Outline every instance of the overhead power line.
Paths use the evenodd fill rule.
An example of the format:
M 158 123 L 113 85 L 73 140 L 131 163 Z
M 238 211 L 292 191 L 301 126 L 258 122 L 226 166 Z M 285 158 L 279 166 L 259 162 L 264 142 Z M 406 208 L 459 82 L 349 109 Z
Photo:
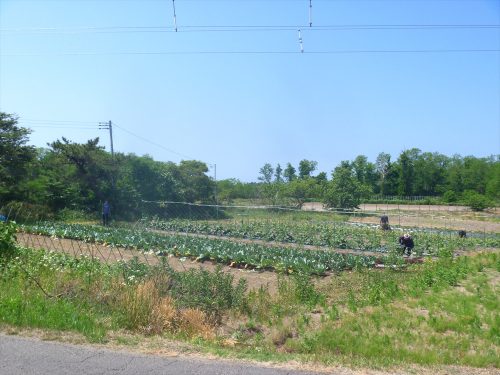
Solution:
M 500 52 L 500 49 L 416 49 L 400 50 L 396 49 L 362 50 L 346 50 L 304 51 L 303 53 L 299 51 L 206 51 L 135 51 L 113 52 L 61 52 L 39 53 L 10 53 L 0 54 L 0 57 L 11 57 L 56 56 L 102 56 L 106 55 L 110 56 L 131 55 L 223 55 L 291 55 L 295 54 L 312 55 L 325 55 L 348 54 L 416 54 L 420 53 L 429 54 L 460 53 L 495 53 Z
M 41 125 L 34 125 L 26 124 L 21 122 L 20 125 L 29 128 L 43 128 L 62 129 L 78 129 L 97 130 L 97 128 L 96 127 L 92 127 L 72 126 L 61 126 Z
M 128 130 L 120 126 L 115 123 L 113 123 L 114 126 L 119 129 L 145 142 L 155 146 L 164 150 L 170 153 L 172 153 L 178 156 L 189 159 L 193 160 L 197 159 L 192 157 L 175 151 L 171 149 L 167 148 L 160 144 L 156 142 L 150 140 L 142 136 Z
M 65 129 L 83 129 L 98 130 L 103 127 L 103 123 L 98 122 L 66 120 L 29 119 L 21 118 L 19 121 L 19 125 L 31 128 L 42 128 Z M 129 130 L 113 122 L 113 127 L 117 128 L 124 132 L 145 142 L 160 148 L 171 153 L 187 159 L 195 160 L 196 158 L 177 152 Z M 81 124 L 91 124 L 95 126 L 84 126 Z M 104 123 L 108 128 L 110 123 Z
M 62 124 L 89 124 L 96 125 L 97 127 L 98 121 L 83 121 L 63 120 L 55 120 L 35 119 L 30 119 L 22 117 L 19 120 L 25 123 L 27 122 L 30 123 L 41 123 Z
M 162 33 L 185 32 L 237 32 L 246 31 L 250 32 L 259 31 L 294 31 L 298 28 L 307 29 L 310 31 L 332 31 L 355 30 L 432 30 L 477 29 L 500 29 L 500 25 L 496 24 L 350 24 L 328 25 L 269 25 L 190 25 L 177 26 L 176 15 L 174 15 L 174 29 L 163 26 L 88 26 L 68 28 L 41 27 L 29 28 L 1 28 L 0 32 L 9 34 L 24 33 L 61 34 L 104 33 Z

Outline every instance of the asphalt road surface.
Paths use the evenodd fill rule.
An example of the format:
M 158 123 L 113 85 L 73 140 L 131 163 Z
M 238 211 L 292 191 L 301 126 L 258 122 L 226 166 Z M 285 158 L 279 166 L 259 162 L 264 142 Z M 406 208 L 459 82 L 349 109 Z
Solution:
M 317 373 L 260 367 L 254 365 L 225 361 L 207 360 L 177 357 L 164 357 L 112 351 L 105 349 L 52 342 L 14 336 L 0 335 L 0 375 L 29 375 L 98 374 L 145 374 L 149 375 L 160 374 L 174 374 L 178 375 L 189 374 L 210 375 L 214 374 L 229 375 L 258 375 L 280 375 L 291 374 L 295 375 L 317 374 Z

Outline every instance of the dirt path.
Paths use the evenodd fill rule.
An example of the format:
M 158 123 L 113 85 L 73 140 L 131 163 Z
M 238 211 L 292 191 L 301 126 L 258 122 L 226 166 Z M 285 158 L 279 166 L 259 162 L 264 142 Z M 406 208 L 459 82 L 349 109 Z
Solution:
M 500 223 L 485 221 L 463 219 L 459 219 L 451 217 L 447 218 L 431 216 L 401 216 L 394 214 L 393 216 L 389 215 L 391 225 L 396 226 L 422 228 L 448 229 L 455 230 L 465 230 L 468 232 L 500 233 Z M 375 224 L 379 224 L 379 217 L 351 217 L 349 221 L 353 222 Z
M 408 205 L 386 204 L 361 204 L 359 210 L 351 214 L 349 221 L 362 223 L 379 224 L 379 216 L 385 212 L 389 215 L 391 225 L 424 228 L 433 228 L 482 232 L 500 233 L 500 223 L 499 219 L 500 211 L 499 207 L 485 211 L 480 213 L 472 211 L 469 207 L 463 206 L 431 205 Z M 302 210 L 307 211 L 327 212 L 327 211 L 320 202 L 308 202 L 303 205 Z M 357 217 L 358 213 L 373 214 L 374 216 L 365 216 Z

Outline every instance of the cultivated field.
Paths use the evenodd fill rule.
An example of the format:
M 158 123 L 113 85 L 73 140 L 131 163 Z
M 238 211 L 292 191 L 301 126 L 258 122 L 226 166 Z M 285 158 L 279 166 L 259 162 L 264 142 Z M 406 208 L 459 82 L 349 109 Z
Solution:
M 325 213 L 281 213 L 273 217 L 260 211 L 222 220 L 144 220 L 134 223 L 115 223 L 111 226 L 55 222 L 26 223 L 18 227 L 17 242 L 25 248 L 5 266 L 0 287 L 6 292 L 0 298 L 0 324 L 54 328 L 80 332 L 90 340 L 107 341 L 109 336 L 127 341 L 131 334 L 140 336 L 139 342 L 151 342 L 151 335 L 174 338 L 203 351 L 224 356 L 283 362 L 297 361 L 324 371 L 332 371 L 332 366 L 363 368 L 376 367 L 399 373 L 429 372 L 428 366 L 439 366 L 436 371 L 464 373 L 495 372 L 500 365 L 499 326 L 500 236 L 498 232 L 475 232 L 469 229 L 467 238 L 459 238 L 455 231 L 417 226 L 401 227 L 391 220 L 393 231 L 381 231 L 378 226 L 360 222 L 378 217 L 348 217 Z M 401 255 L 397 239 L 404 232 L 411 232 L 415 245 L 411 257 Z M 39 320 L 39 309 L 59 317 L 54 321 Z M 445 224 L 434 228 L 451 228 Z

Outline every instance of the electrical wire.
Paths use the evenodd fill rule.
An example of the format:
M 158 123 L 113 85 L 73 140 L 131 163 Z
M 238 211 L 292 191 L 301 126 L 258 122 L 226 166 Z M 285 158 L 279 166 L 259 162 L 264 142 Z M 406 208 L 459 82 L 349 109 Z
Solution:
M 83 121 L 63 120 L 45 120 L 39 119 L 41 120 L 35 119 L 29 119 L 20 117 L 19 120 L 24 123 L 28 123 L 41 124 L 45 123 L 54 124 L 79 124 L 96 125 L 99 123 L 95 121 Z
M 39 33 L 47 35 L 67 34 L 110 33 L 164 33 L 187 32 L 240 32 L 244 31 L 248 32 L 263 31 L 294 31 L 298 28 L 306 29 L 309 31 L 327 31 L 362 30 L 432 30 L 481 29 L 479 30 L 489 29 L 493 30 L 500 29 L 500 25 L 496 24 L 340 24 L 336 25 L 310 26 L 308 25 L 201 25 L 195 26 L 191 25 L 177 26 L 173 29 L 165 26 L 99 26 L 68 28 L 53 28 L 49 27 L 29 28 L 4 28 L 0 29 L 0 33 L 8 33 L 6 35 L 14 35 L 18 33 Z
M 142 136 L 128 130 L 118 125 L 114 122 L 113 123 L 113 127 L 117 128 L 143 141 L 160 148 L 166 151 L 174 154 L 178 156 L 192 160 L 195 160 L 196 158 L 177 152 L 171 149 L 167 148 L 160 144 L 156 142 L 150 140 Z
M 388 49 L 384 50 L 336 50 L 314 51 L 304 51 L 303 53 L 299 51 L 207 51 L 141 51 L 111 52 L 64 52 L 42 53 L 8 53 L 0 54 L 0 57 L 23 57 L 46 56 L 102 56 L 139 55 L 291 55 L 295 54 L 310 55 L 329 55 L 352 54 L 414 54 L 423 53 L 427 54 L 460 53 L 495 53 L 500 52 L 500 49 L 419 49 L 407 50 Z

